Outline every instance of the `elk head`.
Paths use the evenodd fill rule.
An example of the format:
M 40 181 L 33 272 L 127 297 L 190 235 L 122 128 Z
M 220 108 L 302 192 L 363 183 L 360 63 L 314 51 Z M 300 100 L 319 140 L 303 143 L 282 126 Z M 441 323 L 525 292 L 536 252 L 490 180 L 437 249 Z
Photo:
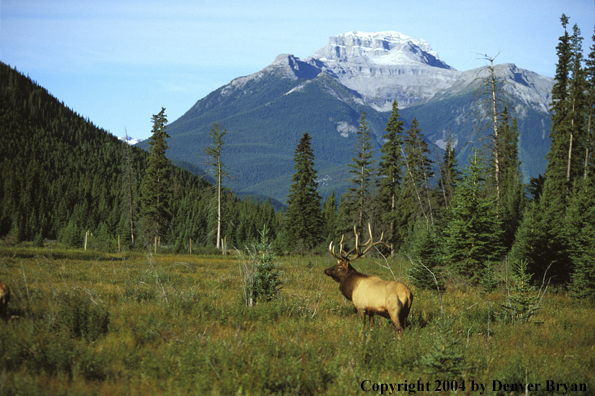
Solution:
M 355 246 L 348 252 L 344 252 L 343 245 L 344 235 L 343 235 L 339 244 L 339 254 L 336 255 L 332 240 L 329 246 L 329 252 L 333 257 L 337 259 L 337 265 L 329 268 L 324 271 L 327 276 L 329 276 L 339 283 L 344 279 L 350 271 L 356 271 L 351 265 L 350 263 L 363 256 L 375 246 L 382 244 L 388 247 L 389 245 L 382 241 L 383 233 L 382 233 L 379 241 L 375 242 L 373 240 L 371 225 L 368 223 L 368 227 L 370 238 L 365 244 L 359 245 L 359 236 L 355 225 L 354 224 Z M 362 253 L 362 247 L 366 249 Z

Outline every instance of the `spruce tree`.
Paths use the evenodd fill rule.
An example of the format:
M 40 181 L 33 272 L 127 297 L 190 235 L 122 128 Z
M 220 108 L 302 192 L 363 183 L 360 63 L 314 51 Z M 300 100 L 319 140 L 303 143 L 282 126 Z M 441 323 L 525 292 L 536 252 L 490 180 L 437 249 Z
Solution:
M 347 188 L 347 206 L 348 216 L 343 219 L 351 222 L 348 224 L 343 224 L 343 229 L 349 229 L 351 224 L 355 224 L 362 228 L 370 214 L 369 210 L 371 205 L 371 190 L 375 181 L 374 176 L 373 142 L 369 127 L 366 118 L 366 114 L 364 111 L 360 119 L 355 148 L 356 157 L 352 157 L 352 162 L 348 164 L 350 168 L 349 173 L 353 175 L 348 181 L 353 185 Z
M 594 146 L 595 142 L 593 135 L 593 127 L 595 107 L 595 33 L 592 37 L 593 45 L 585 63 L 585 77 L 586 87 L 585 98 L 586 114 L 584 158 L 583 178 L 593 177 L 593 175 L 589 175 L 589 169 L 593 159 Z
M 165 115 L 165 110 L 163 107 L 160 112 L 152 117 L 153 125 L 151 137 L 149 139 L 149 156 L 147 160 L 147 169 L 142 183 L 140 200 L 141 206 L 141 214 L 143 234 L 146 243 L 151 244 L 155 238 L 160 238 L 165 237 L 172 216 L 171 209 L 171 204 L 173 191 L 170 178 L 171 169 L 169 159 L 166 158 L 165 153 L 168 148 L 166 140 L 169 136 L 166 131 L 166 127 L 167 119 Z
M 510 120 L 507 109 L 505 108 L 502 115 L 502 119 L 500 127 L 499 141 L 500 159 L 499 175 L 501 193 L 498 205 L 497 215 L 502 217 L 503 231 L 503 242 L 508 251 L 512 246 L 518 226 L 519 227 L 525 205 L 524 188 L 522 181 L 522 174 L 520 170 L 520 161 L 518 155 L 518 140 L 519 136 L 517 118 Z
M 580 181 L 577 188 L 570 200 L 566 222 L 566 236 L 569 242 L 569 255 L 574 265 L 573 271 L 571 275 L 569 286 L 570 294 L 573 298 L 586 300 L 595 303 L 595 193 L 594 184 L 582 181 Z
M 519 231 L 521 235 L 537 244 L 537 252 L 524 241 L 516 241 L 511 253 L 514 260 L 528 259 L 529 271 L 535 275 L 535 279 L 541 279 L 551 264 L 549 275 L 558 283 L 568 282 L 572 270 L 572 266 L 568 256 L 568 242 L 565 237 L 564 222 L 570 189 L 577 173 L 572 165 L 572 158 L 576 148 L 576 134 L 572 120 L 577 117 L 572 107 L 573 99 L 571 87 L 573 83 L 572 69 L 573 53 L 573 40 L 566 29 L 568 18 L 563 14 L 561 19 L 564 32 L 557 47 L 558 61 L 556 72 L 556 81 L 552 90 L 552 128 L 550 134 L 551 146 L 546 158 L 548 160 L 542 194 L 539 201 L 539 206 L 534 212 L 536 228 Z M 520 225 L 521 229 L 525 222 Z
M 322 199 L 317 190 L 317 173 L 314 167 L 314 155 L 311 145 L 311 137 L 305 132 L 297 146 L 294 157 L 294 173 L 288 196 L 288 206 L 286 215 L 285 226 L 286 237 L 290 247 L 312 249 L 321 241 L 322 231 L 322 222 L 321 205 Z
M 486 267 L 486 262 L 499 260 L 503 252 L 501 241 L 501 222 L 496 215 L 496 198 L 494 194 L 489 194 L 486 187 L 486 177 L 487 167 L 483 158 L 476 152 L 464 170 L 461 182 L 457 185 L 453 199 L 445 220 L 444 237 L 445 261 L 456 272 L 476 282 L 480 279 Z
M 217 201 L 217 225 L 216 246 L 217 250 L 221 248 L 221 238 L 222 216 L 222 200 L 221 196 L 222 192 L 222 181 L 224 177 L 228 176 L 221 159 L 221 151 L 224 143 L 223 138 L 227 133 L 227 131 L 221 131 L 220 124 L 214 124 L 209 133 L 212 140 L 213 147 L 206 146 L 205 151 L 209 159 L 209 165 L 213 167 L 216 181 Z
M 480 75 L 477 79 L 479 82 L 479 88 L 474 92 L 474 96 L 477 101 L 475 127 L 478 132 L 482 130 L 487 130 L 488 142 L 487 146 L 490 153 L 491 167 L 490 183 L 494 188 L 497 201 L 499 201 L 501 192 L 501 182 L 500 178 L 502 162 L 500 145 L 502 140 L 500 127 L 503 113 L 506 107 L 507 95 L 504 89 L 504 78 L 499 76 L 493 63 L 496 58 L 485 55 L 485 60 L 489 61 L 490 65 L 480 69 Z
M 396 237 L 398 202 L 402 180 L 402 162 L 401 155 L 403 148 L 403 141 L 404 123 L 400 118 L 398 104 L 395 99 L 392 106 L 392 111 L 385 131 L 387 132 L 384 136 L 385 141 L 381 150 L 382 156 L 378 171 L 380 180 L 379 196 L 384 214 L 383 221 L 389 224 L 389 231 L 387 239 L 395 249 L 397 241 Z
M 123 146 L 123 193 L 122 195 L 123 199 L 124 215 L 126 219 L 126 226 L 127 230 L 130 234 L 130 242 L 133 246 L 135 242 L 135 228 L 134 224 L 137 211 L 137 198 L 135 176 L 130 146 L 128 142 L 128 136 L 126 130 L 125 143 Z
M 460 181 L 460 172 L 458 171 L 458 167 L 455 150 L 452 139 L 452 134 L 448 139 L 445 147 L 442 161 L 440 164 L 440 179 L 438 185 L 438 202 L 441 207 L 447 209 L 449 208 L 449 204 L 453 197 L 456 184 Z
M 551 146 L 546 158 L 548 162 L 546 169 L 546 182 L 544 188 L 548 190 L 546 199 L 549 200 L 549 195 L 553 194 L 559 197 L 563 202 L 569 186 L 566 177 L 569 150 L 570 122 L 568 115 L 569 111 L 569 91 L 571 62 L 572 58 L 570 37 L 566 28 L 568 23 L 568 18 L 563 14 L 561 18 L 562 25 L 564 29 L 564 35 L 559 38 L 559 43 L 557 47 L 558 61 L 556 68 L 555 81 L 552 91 L 552 102 L 550 108 L 551 114 L 552 126 L 550 134 Z M 559 208 L 558 213 L 562 213 L 563 205 Z
M 571 38 L 571 77 L 568 88 L 569 92 L 568 114 L 569 124 L 569 131 L 568 142 L 569 147 L 567 163 L 566 179 L 570 187 L 575 179 L 584 175 L 584 154 L 585 140 L 586 98 L 585 92 L 587 91 L 586 73 L 583 66 L 582 43 L 583 38 L 580 36 L 581 32 L 576 23 L 573 28 L 573 34 Z
M 335 237 L 337 233 L 338 222 L 337 201 L 336 195 L 334 189 L 329 197 L 328 196 L 324 203 L 323 208 L 323 218 L 324 232 L 323 236 L 327 239 L 328 242 L 332 241 Z
M 429 159 L 430 151 L 427 144 L 423 138 L 419 124 L 415 117 L 411 123 L 410 127 L 406 132 L 403 153 L 404 172 L 401 199 L 399 203 L 401 215 L 400 223 L 401 227 L 400 232 L 403 239 L 412 233 L 414 227 L 420 216 L 428 223 L 433 226 L 434 224 L 433 205 L 432 203 L 433 199 L 430 187 L 430 182 L 434 175 L 432 168 L 433 161 Z

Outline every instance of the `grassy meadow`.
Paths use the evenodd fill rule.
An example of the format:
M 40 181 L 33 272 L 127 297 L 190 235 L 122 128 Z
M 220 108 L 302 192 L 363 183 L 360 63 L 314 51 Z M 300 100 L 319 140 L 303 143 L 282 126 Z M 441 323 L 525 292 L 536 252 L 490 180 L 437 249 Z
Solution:
M 508 293 L 504 286 L 487 296 L 466 285 L 451 286 L 442 294 L 410 287 L 415 295 L 407 331 L 397 336 L 388 320 L 377 317 L 373 328 L 363 327 L 352 307 L 341 295 L 336 284 L 322 271 L 336 262 L 329 256 L 279 257 L 283 288 L 278 298 L 247 307 L 243 296 L 241 266 L 246 257 L 224 256 L 116 254 L 24 246 L 0 248 L 0 280 L 11 287 L 10 321 L 0 321 L 0 395 L 244 395 L 287 394 L 308 395 L 393 394 L 525 394 L 525 384 L 531 384 L 529 394 L 595 394 L 595 308 L 569 299 L 563 290 L 548 289 L 538 311 L 529 323 L 513 323 L 505 319 L 502 307 Z M 407 260 L 364 258 L 353 264 L 359 271 L 389 279 L 394 275 L 407 284 Z M 443 372 L 431 369 L 429 355 L 445 367 Z

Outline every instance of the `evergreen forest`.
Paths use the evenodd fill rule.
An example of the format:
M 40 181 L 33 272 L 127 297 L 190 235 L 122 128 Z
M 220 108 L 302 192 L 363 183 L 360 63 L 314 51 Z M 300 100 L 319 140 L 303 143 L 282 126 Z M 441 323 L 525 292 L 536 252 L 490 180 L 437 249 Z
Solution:
M 152 168 L 149 153 L 127 145 L 65 106 L 44 89 L 16 70 L 2 63 L 0 69 L 0 236 L 6 245 L 33 240 L 38 246 L 48 241 L 57 241 L 71 247 L 83 247 L 86 234 L 91 248 L 115 252 L 120 238 L 121 249 L 143 249 L 153 243 L 149 225 L 143 224 L 144 208 L 143 199 L 151 189 L 149 185 L 143 189 L 143 182 Z M 165 168 L 171 199 L 167 209 L 167 227 L 159 231 L 162 252 L 188 250 L 192 242 L 196 252 L 207 251 L 216 244 L 216 192 L 210 184 L 188 171 L 172 165 L 167 161 Z M 222 224 L 229 246 L 240 246 L 257 238 L 259 229 L 268 224 L 274 236 L 278 228 L 279 216 L 268 202 L 259 202 L 249 197 L 241 200 L 227 190 L 223 197 L 222 208 L 226 222 Z

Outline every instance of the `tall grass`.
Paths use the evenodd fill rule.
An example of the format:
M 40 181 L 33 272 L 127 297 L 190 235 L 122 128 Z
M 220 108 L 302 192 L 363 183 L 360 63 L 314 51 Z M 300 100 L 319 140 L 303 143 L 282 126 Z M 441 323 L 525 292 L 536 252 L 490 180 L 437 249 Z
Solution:
M 105 254 L 74 251 L 22 250 L 0 251 L 0 279 L 11 287 L 10 315 L 20 317 L 0 326 L 0 394 L 108 394 L 121 395 L 152 394 L 251 395 L 274 394 L 360 394 L 363 380 L 367 384 L 454 380 L 452 376 L 429 372 L 422 362 L 436 350 L 437 334 L 452 338 L 462 355 L 460 381 L 484 383 L 489 389 L 495 379 L 504 383 L 543 383 L 542 391 L 531 394 L 556 394 L 544 391 L 546 381 L 587 384 L 587 394 L 595 394 L 595 332 L 595 308 L 569 300 L 563 292 L 548 292 L 531 323 L 513 324 L 498 317 L 507 296 L 502 289 L 488 295 L 469 287 L 450 287 L 443 293 L 412 289 L 415 296 L 409 320 L 410 326 L 403 335 L 396 335 L 389 320 L 377 319 L 374 327 L 364 329 L 350 302 L 342 297 L 335 282 L 321 272 L 335 262 L 329 257 L 280 258 L 283 288 L 278 298 L 249 307 L 245 304 L 239 263 L 236 258 L 175 255 Z M 390 279 L 394 276 L 407 284 L 406 269 L 408 261 L 363 259 L 357 262 L 358 271 Z M 458 394 L 474 394 L 467 389 Z

